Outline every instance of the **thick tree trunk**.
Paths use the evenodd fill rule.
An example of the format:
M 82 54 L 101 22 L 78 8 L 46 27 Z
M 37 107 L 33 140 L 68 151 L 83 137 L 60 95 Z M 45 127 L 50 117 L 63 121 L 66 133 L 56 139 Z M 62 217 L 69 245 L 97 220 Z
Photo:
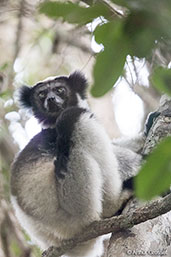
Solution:
M 171 211 L 156 218 L 137 225 L 130 229 L 125 231 L 113 234 L 110 240 L 106 256 L 109 257 L 142 256 L 166 256 L 171 257 L 171 247 L 168 246 L 171 245 Z M 161 113 L 154 123 L 150 130 L 144 145 L 143 154 L 149 154 L 158 142 L 167 135 L 171 135 L 171 101 L 168 97 L 164 96 L 161 98 L 160 105 L 158 111 Z

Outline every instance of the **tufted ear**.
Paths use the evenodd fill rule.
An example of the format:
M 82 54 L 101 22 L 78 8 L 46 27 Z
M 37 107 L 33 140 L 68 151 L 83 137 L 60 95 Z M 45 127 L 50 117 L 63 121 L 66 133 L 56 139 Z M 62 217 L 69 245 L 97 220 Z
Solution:
M 20 106 L 26 108 L 30 108 L 32 107 L 31 100 L 31 92 L 32 88 L 27 86 L 23 86 L 19 89 L 18 94 L 18 98 Z
M 80 94 L 80 95 L 83 99 L 86 98 L 87 81 L 84 75 L 80 72 L 77 71 L 73 73 L 69 76 L 68 80 L 69 78 L 69 84 L 71 87 L 73 89 Z

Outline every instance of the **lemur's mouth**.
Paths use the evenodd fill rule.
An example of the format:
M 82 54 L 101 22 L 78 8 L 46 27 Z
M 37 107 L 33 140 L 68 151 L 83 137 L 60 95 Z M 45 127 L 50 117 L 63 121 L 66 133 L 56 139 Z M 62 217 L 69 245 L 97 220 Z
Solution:
M 58 97 L 55 97 L 47 98 L 44 103 L 44 107 L 47 111 L 51 113 L 55 113 L 62 109 L 63 102 L 64 102 L 62 98 L 61 100 L 61 98 L 57 96 Z
M 48 112 L 53 113 L 59 112 L 62 108 L 62 105 L 60 105 L 55 102 L 48 102 L 47 109 Z

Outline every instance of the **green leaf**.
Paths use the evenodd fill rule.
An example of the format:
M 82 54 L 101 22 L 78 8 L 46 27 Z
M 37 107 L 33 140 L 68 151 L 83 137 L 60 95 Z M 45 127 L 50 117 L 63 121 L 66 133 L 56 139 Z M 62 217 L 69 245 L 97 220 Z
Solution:
M 104 51 L 100 52 L 97 57 L 93 72 L 94 78 L 94 84 L 91 90 L 92 95 L 96 97 L 100 97 L 109 91 L 113 86 L 118 79 L 122 74 L 126 58 L 127 52 L 126 41 L 122 33 L 122 22 L 118 20 L 114 22 L 110 22 L 103 25 L 98 28 L 95 33 L 95 37 L 100 44 L 101 41 L 104 45 Z
M 44 1 L 46 2 L 40 4 L 40 13 L 43 13 L 52 18 L 53 18 L 57 19 L 61 17 L 65 21 L 69 22 L 70 23 L 85 24 L 90 22 L 94 19 L 100 16 L 104 16 L 106 18 L 110 17 L 111 13 L 109 9 L 103 4 L 99 3 L 94 4 L 92 7 L 83 7 L 77 4 L 78 3 L 66 2 L 58 2 Z
M 162 93 L 166 93 L 171 96 L 171 69 L 163 68 L 164 67 L 159 67 L 155 69 L 152 75 L 151 79 L 153 84 L 156 88 L 158 90 Z
M 149 200 L 156 196 L 166 192 L 171 184 L 171 137 L 168 137 L 158 145 L 150 155 L 147 161 L 143 166 L 138 175 L 136 176 L 135 181 L 136 196 L 141 199 L 148 200 Z
M 95 40 L 96 42 L 100 44 L 101 43 L 104 45 L 108 45 L 115 35 L 116 33 L 120 33 L 122 30 L 122 26 L 121 21 L 117 20 L 113 22 L 107 22 L 101 25 L 101 24 L 97 26 L 94 32 Z
M 160 39 L 163 34 L 162 27 L 161 29 L 160 23 L 157 16 L 152 13 L 151 10 L 149 11 L 132 11 L 125 21 L 124 27 L 124 31 L 126 38 L 127 36 L 127 41 L 129 45 L 129 54 L 132 56 L 136 56 L 140 58 L 146 57 L 150 55 L 153 48 L 154 48 L 156 40 Z

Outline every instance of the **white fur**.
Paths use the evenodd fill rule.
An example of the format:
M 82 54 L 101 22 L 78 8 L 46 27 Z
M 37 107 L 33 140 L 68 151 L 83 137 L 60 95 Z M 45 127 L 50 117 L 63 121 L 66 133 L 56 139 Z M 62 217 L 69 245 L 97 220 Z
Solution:
M 11 182 L 11 201 L 15 210 L 18 219 L 33 241 L 37 244 L 44 250 L 52 245 L 59 246 L 62 240 L 71 238 L 81 233 L 87 225 L 94 221 L 106 217 L 113 216 L 120 206 L 122 182 L 125 176 L 129 177 L 132 172 L 138 167 L 140 161 L 140 157 L 129 149 L 126 150 L 122 147 L 118 147 L 116 141 L 113 145 L 104 129 L 91 112 L 86 99 L 82 99 L 79 93 L 75 93 L 78 101 L 77 107 L 86 109 L 73 126 L 74 130 L 71 136 L 72 147 L 69 150 L 69 157 L 67 163 L 67 172 L 60 170 L 65 176 L 63 179 L 57 178 L 54 171 L 54 163 L 55 155 L 48 153 L 48 149 L 44 149 L 45 153 L 34 148 L 34 143 L 30 143 L 19 155 L 16 159 L 12 167 Z M 103 237 L 98 237 L 81 244 L 66 253 L 66 256 L 73 257 L 101 257 L 103 253 Z M 57 81 L 53 82 L 54 78 L 47 78 L 44 87 L 46 88 L 51 84 L 52 87 L 56 85 Z M 126 175 L 129 170 L 129 176 Z
M 46 155 L 42 155 L 37 163 L 30 158 L 28 163 L 23 160 L 17 171 L 13 170 L 11 184 L 13 195 L 10 197 L 15 210 L 17 218 L 36 244 L 37 244 L 44 250 L 52 245 L 58 246 L 62 240 L 71 238 L 83 231 L 85 226 L 89 225 L 90 223 L 103 217 L 110 217 L 117 211 L 120 205 L 120 199 L 122 183 L 123 178 L 121 176 L 119 162 L 120 162 L 125 173 L 125 158 L 124 150 L 113 146 L 110 139 L 101 125 L 92 114 L 87 106 L 87 102 L 77 95 L 79 106 L 87 109 L 87 112 L 82 113 L 76 124 L 71 140 L 73 142 L 73 146 L 70 151 L 69 159 L 67 165 L 67 172 L 64 179 L 60 179 L 56 180 L 54 170 L 54 157 Z M 71 257 L 100 257 L 103 252 L 102 236 L 81 244 L 65 254 Z M 128 162 L 133 166 L 134 156 L 128 149 L 125 156 L 132 161 Z M 139 162 L 138 156 L 136 163 Z
M 14 210 L 15 208 L 15 213 L 22 226 L 27 232 L 31 237 L 32 241 L 36 244 L 43 250 L 47 249 L 50 245 L 58 246 L 58 245 L 60 241 L 57 237 L 55 233 L 47 229 L 46 228 L 42 223 L 42 225 L 37 221 L 28 216 L 20 207 L 18 204 L 16 197 L 12 196 L 11 195 L 11 200 Z M 95 256 L 100 257 L 103 251 L 103 241 L 105 237 L 101 236 L 101 237 L 91 240 L 87 243 L 84 243 L 74 249 L 68 253 L 70 257 L 76 257 L 74 256 L 81 257 L 91 257 Z M 68 255 L 64 256 L 67 257 Z
M 47 155 L 42 155 L 38 162 L 30 160 L 29 164 L 24 162 L 19 168 L 17 178 L 12 174 L 12 179 L 18 192 L 10 198 L 16 211 L 16 215 L 21 224 L 31 237 L 35 243 L 39 245 L 43 250 L 52 245 L 58 246 L 59 242 L 63 239 L 67 239 L 71 238 L 82 231 L 90 223 L 103 217 L 112 216 L 118 208 L 119 197 L 121 190 L 121 181 L 117 166 L 117 161 L 114 154 L 111 142 L 103 128 L 97 121 L 90 111 L 82 114 L 79 120 L 76 124 L 72 137 L 73 145 L 67 166 L 68 170 L 65 179 L 55 181 L 53 158 Z M 81 257 L 86 256 L 97 257 L 101 257 L 103 246 L 102 239 L 98 238 L 86 242 L 68 252 L 68 256 Z M 98 251 L 95 245 L 98 245 Z
M 82 99 L 78 93 L 76 93 L 76 94 L 78 101 L 78 105 L 80 108 L 84 108 L 88 110 L 89 110 L 89 106 L 86 99 Z
M 109 138 L 101 124 L 97 121 L 95 117 L 91 117 L 91 113 L 85 113 L 81 118 L 74 133 L 73 138 L 78 144 L 80 138 L 81 139 L 80 143 L 80 147 L 84 148 L 94 158 L 98 164 L 100 168 L 101 174 L 101 179 L 103 182 L 103 216 L 106 217 L 112 216 L 118 208 L 118 202 L 121 190 L 121 184 L 122 184 L 119 172 L 118 171 L 118 163 L 116 158 L 113 152 L 113 147 Z M 83 136 L 87 134 L 87 137 Z

